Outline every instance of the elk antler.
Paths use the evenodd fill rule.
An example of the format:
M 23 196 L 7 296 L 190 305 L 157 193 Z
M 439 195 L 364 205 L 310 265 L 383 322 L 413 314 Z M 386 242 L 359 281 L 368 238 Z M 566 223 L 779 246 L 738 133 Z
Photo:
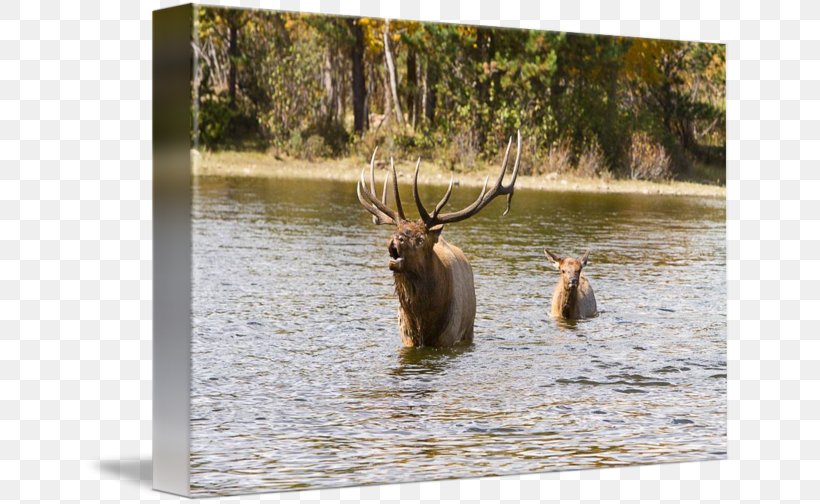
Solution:
M 375 191 L 375 158 L 378 147 L 376 147 L 371 158 L 370 167 L 370 186 L 368 189 L 365 179 L 365 173 L 364 168 L 357 184 L 357 195 L 360 202 L 365 209 L 374 216 L 372 218 L 374 224 L 397 224 L 401 221 L 406 220 L 404 214 L 398 190 L 396 171 L 391 157 L 392 180 L 397 211 L 394 211 L 388 207 L 386 201 L 389 173 L 385 175 L 385 178 L 381 202 L 377 197 Z
M 515 183 L 520 165 L 521 138 L 520 129 L 517 134 L 517 151 L 510 183 L 505 186 L 503 182 L 507 167 L 513 137 L 510 137 L 502 163 L 499 175 L 493 187 L 488 190 L 487 186 L 489 175 L 485 180 L 483 188 L 476 201 L 469 206 L 459 211 L 440 215 L 438 214 L 447 202 L 452 192 L 454 181 L 452 177 L 447 191 L 442 199 L 436 206 L 431 216 L 426 210 L 419 197 L 417 185 L 420 162 L 420 157 L 417 163 L 413 185 L 413 194 L 419 213 L 427 228 L 429 229 L 435 226 L 439 226 L 464 220 L 476 214 L 496 197 L 502 195 L 507 195 L 507 204 L 503 216 L 509 212 Z

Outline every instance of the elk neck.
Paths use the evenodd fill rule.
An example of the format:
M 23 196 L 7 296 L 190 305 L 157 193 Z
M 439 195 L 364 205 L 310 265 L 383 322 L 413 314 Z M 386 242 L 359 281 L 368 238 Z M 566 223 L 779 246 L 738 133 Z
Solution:
M 430 345 L 435 340 L 446 325 L 448 319 L 452 293 L 452 285 L 446 268 L 436 253 L 431 251 L 429 259 L 425 261 L 422 268 L 411 272 L 394 273 L 395 290 L 399 299 L 404 331 L 418 345 Z
M 562 280 L 559 286 L 560 290 L 559 302 L 561 309 L 561 315 L 565 318 L 574 318 L 573 311 L 577 303 L 578 289 L 580 285 L 580 280 L 578 286 L 572 287 Z

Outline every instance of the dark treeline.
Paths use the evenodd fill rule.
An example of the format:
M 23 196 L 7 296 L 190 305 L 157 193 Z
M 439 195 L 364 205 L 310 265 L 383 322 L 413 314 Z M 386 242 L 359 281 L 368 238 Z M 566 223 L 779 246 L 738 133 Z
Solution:
M 309 159 L 368 154 L 376 144 L 397 157 L 413 158 L 419 155 L 452 169 L 471 169 L 479 160 L 496 161 L 504 141 L 519 128 L 527 141 L 521 167 L 528 173 L 566 172 L 650 179 L 691 178 L 701 165 L 725 166 L 725 51 L 723 45 L 384 20 L 200 7 L 197 31 L 198 70 L 195 75 L 199 110 L 199 146 L 210 149 L 271 149 L 275 152 Z

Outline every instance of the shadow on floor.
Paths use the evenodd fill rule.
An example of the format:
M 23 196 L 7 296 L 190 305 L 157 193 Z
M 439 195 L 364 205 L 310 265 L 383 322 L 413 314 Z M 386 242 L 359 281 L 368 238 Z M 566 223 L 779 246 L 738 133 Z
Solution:
M 101 474 L 124 481 L 139 482 L 139 486 L 144 489 L 152 490 L 152 460 L 148 459 L 142 459 L 138 460 L 104 460 L 99 462 L 99 469 Z

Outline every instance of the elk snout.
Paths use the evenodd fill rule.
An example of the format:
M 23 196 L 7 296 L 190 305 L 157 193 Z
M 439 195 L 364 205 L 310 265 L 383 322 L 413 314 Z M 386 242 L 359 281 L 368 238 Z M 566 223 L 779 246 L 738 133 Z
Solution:
M 571 276 L 567 277 L 564 278 L 566 278 L 565 282 L 567 287 L 571 289 L 574 289 L 578 287 L 580 278 L 580 274 Z
M 390 257 L 388 264 L 389 269 L 393 271 L 401 271 L 403 264 L 403 259 L 401 255 L 401 252 L 405 239 L 402 235 L 393 236 L 389 242 L 388 247 L 388 253 Z

